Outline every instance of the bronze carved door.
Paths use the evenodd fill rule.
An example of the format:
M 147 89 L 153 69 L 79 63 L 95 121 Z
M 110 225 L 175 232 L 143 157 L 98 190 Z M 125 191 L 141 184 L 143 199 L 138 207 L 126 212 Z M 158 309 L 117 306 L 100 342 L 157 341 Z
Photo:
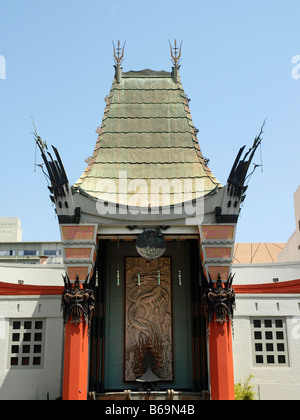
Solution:
M 135 381 L 144 374 L 146 370 L 144 365 L 145 355 L 150 353 L 155 362 L 152 371 L 163 381 L 174 381 L 173 354 L 172 319 L 172 302 L 171 261 L 171 257 L 162 257 L 157 260 L 148 260 L 137 257 L 127 257 L 125 265 L 126 278 L 125 297 L 125 338 L 124 361 L 124 379 L 126 382 L 131 381 Z

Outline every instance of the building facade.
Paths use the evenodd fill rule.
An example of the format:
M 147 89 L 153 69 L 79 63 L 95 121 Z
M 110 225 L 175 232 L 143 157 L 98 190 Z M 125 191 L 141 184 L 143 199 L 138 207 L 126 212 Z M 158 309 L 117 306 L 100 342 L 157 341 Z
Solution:
M 25 242 L 21 241 L 15 242 L 8 242 L 0 243 L 0 263 L 7 264 L 5 263 L 38 264 L 64 264 L 63 255 L 63 251 L 61 242 Z
M 6 242 L 18 242 L 22 240 L 22 232 L 20 219 L 15 217 L 1 217 L 0 220 L 0 241 L 1 243 Z
M 234 383 L 243 382 L 251 375 L 257 399 L 266 400 L 298 400 L 300 393 L 299 369 L 300 333 L 300 261 L 295 262 L 253 263 L 234 263 L 231 270 L 235 273 L 234 286 L 236 293 L 236 306 L 233 323 L 233 343 Z M 65 270 L 63 265 L 21 264 L 0 264 L 0 399 L 54 399 L 62 397 L 64 340 L 63 312 L 61 306 L 62 280 Z M 104 393 L 118 391 L 120 396 L 126 390 L 126 386 L 120 387 L 122 372 L 117 377 L 110 374 L 114 364 L 121 365 L 123 355 L 118 352 L 118 346 L 113 340 L 122 340 L 124 332 L 120 326 L 114 325 L 115 337 L 109 336 L 106 344 L 102 347 L 106 353 L 103 376 L 105 381 Z M 185 336 L 186 346 L 181 350 L 186 360 L 181 371 L 178 367 L 181 376 L 174 385 L 175 392 L 190 392 L 193 388 L 192 355 L 189 351 L 191 343 Z M 92 326 L 91 352 L 89 358 L 89 391 L 95 391 L 95 374 L 97 362 L 96 354 L 101 342 L 93 330 L 99 326 L 99 321 L 96 317 Z M 110 295 L 123 294 L 122 286 L 117 286 L 117 278 L 111 285 Z M 185 327 L 187 337 L 192 326 L 192 320 L 181 319 L 176 321 Z M 117 309 L 111 302 L 107 311 L 118 319 L 118 310 L 122 312 L 124 308 Z M 180 290 L 181 300 L 188 301 L 187 296 L 182 293 L 189 288 L 175 285 Z M 134 384 L 132 391 L 139 391 L 139 385 Z M 187 282 L 182 275 L 182 283 Z M 111 324 L 115 321 L 109 317 Z
M 295 262 L 256 264 L 242 264 L 234 265 L 233 270 L 235 274 L 235 289 L 237 294 L 236 307 L 234 319 L 234 339 L 233 337 L 235 382 L 245 382 L 249 375 L 253 376 L 251 382 L 255 386 L 256 398 L 263 400 L 298 400 L 300 396 L 299 366 L 300 338 L 300 283 L 299 279 L 300 262 Z
M 234 364 L 240 368 L 240 360 L 234 361 L 234 346 L 239 353 L 248 333 L 253 336 L 255 355 L 248 363 L 274 365 L 292 369 L 287 352 L 289 318 L 294 310 L 294 299 L 298 299 L 297 267 L 292 278 L 293 287 L 278 289 L 278 283 L 259 282 L 251 288 L 242 275 L 238 283 L 233 284 L 235 236 L 241 204 L 244 200 L 246 191 L 245 180 L 253 157 L 261 141 L 262 129 L 247 152 L 243 146 L 238 153 L 225 186 L 221 185 L 209 169 L 201 151 L 179 73 L 181 50 L 176 44 L 171 53 L 173 67 L 171 72 L 147 70 L 123 72 L 124 47 L 114 48 L 115 72 L 94 151 L 86 170 L 74 185 L 70 186 L 59 152 L 53 146 L 53 157 L 36 131 L 36 138 L 51 184 L 49 188 L 51 200 L 55 205 L 61 232 L 61 249 L 57 244 L 36 250 L 38 254 L 17 256 L 34 258 L 39 264 L 20 268 L 9 263 L 15 255 L 2 255 L 10 260 L 1 266 L 0 291 L 2 314 L 2 395 L 12 398 L 12 384 L 26 371 L 28 375 L 27 398 L 55 397 L 61 395 L 64 400 L 86 400 L 89 392 L 101 398 L 143 398 L 149 391 L 164 399 L 171 397 L 197 399 L 234 400 Z M 276 320 L 266 309 L 259 313 L 261 297 L 260 287 L 277 295 L 281 292 Z M 233 310 L 237 299 L 241 328 L 235 325 L 237 345 L 232 339 Z M 285 299 L 293 300 L 293 310 L 279 313 Z M 63 265 L 49 265 L 49 257 L 62 258 Z M 284 336 L 271 344 L 270 337 Z M 2 252 L 14 251 L 12 244 Z M 239 302 L 248 298 L 247 304 L 239 306 Z M 57 254 L 44 256 L 46 250 Z M 255 306 L 250 311 L 254 296 Z

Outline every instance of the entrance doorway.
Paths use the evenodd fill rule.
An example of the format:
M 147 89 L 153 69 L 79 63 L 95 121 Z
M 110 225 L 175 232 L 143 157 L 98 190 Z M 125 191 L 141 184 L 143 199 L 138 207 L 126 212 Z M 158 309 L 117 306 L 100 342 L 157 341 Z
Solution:
M 172 280 L 171 276 L 172 268 L 171 257 L 163 257 L 156 260 L 148 260 L 138 257 L 127 257 L 125 260 L 125 307 L 124 318 L 125 322 L 124 337 L 124 382 L 136 381 L 136 379 L 142 377 L 145 372 L 144 361 L 146 354 L 152 356 L 154 365 L 152 369 L 153 373 L 162 381 L 173 381 L 174 377 L 173 360 L 173 341 Z
M 138 256 L 135 247 L 135 241 L 99 240 L 98 262 L 96 296 L 96 309 L 90 333 L 90 391 L 103 392 L 123 391 L 129 389 L 136 391 L 140 389 L 140 385 L 136 380 L 145 373 L 142 361 L 146 349 L 153 353 L 155 360 L 154 374 L 161 379 L 159 386 L 160 390 L 175 389 L 173 390 L 199 392 L 208 388 L 206 345 L 206 327 L 201 305 L 201 274 L 198 244 L 197 240 L 167 241 L 166 253 L 157 260 L 148 261 Z

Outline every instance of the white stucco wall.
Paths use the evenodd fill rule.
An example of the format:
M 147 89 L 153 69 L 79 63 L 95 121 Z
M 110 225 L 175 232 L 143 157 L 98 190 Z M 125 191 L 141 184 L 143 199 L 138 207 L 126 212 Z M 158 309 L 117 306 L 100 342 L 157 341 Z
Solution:
M 250 374 L 254 376 L 253 383 L 259 399 L 264 400 L 300 400 L 300 295 L 237 295 L 236 309 L 234 321 L 234 336 L 233 340 L 234 358 L 235 382 L 243 382 Z M 289 366 L 255 366 L 253 355 L 252 341 L 251 318 L 269 318 L 277 317 L 286 319 L 286 323 Z
M 61 308 L 61 301 L 59 296 L 32 296 L 24 297 L 10 296 L 6 297 L 0 296 L 0 400 L 46 400 L 48 394 L 50 399 L 55 399 L 62 395 L 62 365 L 63 343 L 63 322 Z M 31 368 L 18 369 L 10 368 L 9 363 L 9 319 L 29 319 L 40 319 L 45 322 L 44 353 L 44 363 L 42 368 Z
M 296 280 L 300 279 L 300 261 L 295 262 L 284 263 L 246 264 L 232 264 L 232 272 L 235 273 L 234 282 L 235 285 L 268 284 L 273 283 L 273 279 L 278 279 L 279 282 L 284 282 L 289 281 Z
M 24 285 L 31 285 L 54 286 L 64 286 L 62 275 L 65 275 L 65 270 L 64 266 L 58 265 L 37 265 L 8 263 L 6 264 L 0 264 L 0 282 L 16 284 L 20 281 L 22 281 Z

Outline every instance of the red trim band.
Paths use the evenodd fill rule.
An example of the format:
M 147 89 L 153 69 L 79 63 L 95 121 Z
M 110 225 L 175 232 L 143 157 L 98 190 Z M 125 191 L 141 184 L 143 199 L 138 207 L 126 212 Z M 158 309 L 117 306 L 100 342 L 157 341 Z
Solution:
M 300 279 L 284 282 L 263 284 L 241 285 L 233 285 L 234 290 L 238 294 L 300 294 Z M 63 286 L 53 286 L 31 285 L 12 284 L 10 283 L 0 282 L 0 296 L 27 295 L 61 295 L 64 288 Z
M 238 294 L 295 294 L 300 293 L 300 280 L 293 280 L 291 281 L 282 282 L 274 283 L 263 284 L 241 285 L 233 285 L 234 290 Z
M 29 295 L 61 295 L 64 288 L 63 286 L 51 286 L 33 285 L 29 285 L 15 284 L 0 282 L 0 296 Z

